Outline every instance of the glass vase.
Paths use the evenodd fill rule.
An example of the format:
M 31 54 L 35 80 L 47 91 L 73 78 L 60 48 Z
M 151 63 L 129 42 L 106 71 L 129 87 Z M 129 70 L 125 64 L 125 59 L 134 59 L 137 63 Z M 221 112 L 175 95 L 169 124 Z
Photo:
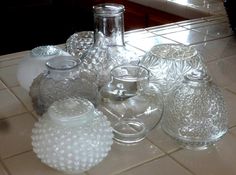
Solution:
M 167 101 L 163 119 L 161 123 L 162 129 L 168 134 L 179 142 L 181 146 L 190 149 L 200 150 L 205 149 L 209 146 L 213 144 L 221 138 L 227 131 L 227 123 L 228 121 L 226 108 L 223 95 L 220 88 L 213 82 L 211 80 L 210 76 L 205 72 L 197 70 L 193 70 L 192 72 L 186 75 L 181 85 L 180 85 L 172 92 Z
M 81 56 L 82 64 L 81 66 L 87 69 L 91 69 L 95 71 L 97 75 L 98 83 L 99 88 L 104 84 L 109 81 L 109 74 L 112 68 L 125 63 L 129 63 L 138 64 L 139 59 L 131 50 L 127 48 L 124 42 L 124 6 L 120 4 L 108 3 L 103 3 L 105 4 L 100 4 L 93 6 L 94 14 L 94 43 L 90 49 Z
M 47 72 L 42 73 L 35 78 L 30 88 L 30 97 L 31 97 L 34 109 L 37 113 L 37 114 L 41 115 L 46 112 L 48 108 L 53 102 L 64 98 L 73 97 L 82 97 L 87 99 L 91 101 L 96 106 L 96 100 L 98 92 L 98 88 L 96 82 L 96 78 L 95 74 L 90 70 L 79 68 L 80 61 L 71 56 L 59 56 L 46 61 Z
M 110 76 L 110 81 L 102 87 L 99 92 L 99 96 L 98 109 L 102 111 L 108 118 L 113 128 L 114 138 L 116 140 L 123 143 L 135 143 L 140 141 L 144 139 L 147 133 L 151 130 L 157 125 L 161 118 L 163 110 L 163 106 L 162 95 L 158 89 L 154 89 L 150 86 L 149 81 L 149 71 L 145 68 L 141 66 L 131 65 L 122 65 L 116 67 L 112 69 Z
M 69 98 L 54 102 L 49 108 L 47 112 L 36 122 L 32 131 L 32 142 L 33 150 L 41 161 L 45 164 L 57 170 L 67 174 L 78 174 L 88 170 L 102 161 L 107 156 L 113 142 L 112 139 L 113 135 L 110 123 L 102 113 L 95 109 L 91 102 L 82 98 Z

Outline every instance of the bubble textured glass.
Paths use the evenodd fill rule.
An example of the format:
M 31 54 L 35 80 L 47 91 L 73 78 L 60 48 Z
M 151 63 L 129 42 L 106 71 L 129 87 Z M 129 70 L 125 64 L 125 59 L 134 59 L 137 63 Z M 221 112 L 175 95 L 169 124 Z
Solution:
M 30 88 L 30 97 L 31 97 L 34 109 L 38 113 L 36 114 L 42 115 L 54 101 L 65 98 L 70 97 L 82 97 L 90 100 L 94 105 L 96 100 L 98 92 L 98 88 L 96 82 L 96 76 L 92 71 L 80 68 L 79 67 L 80 61 L 71 56 L 59 56 L 61 57 L 56 57 L 49 60 L 46 64 L 48 71 L 39 75 L 33 82 Z
M 160 88 L 166 96 L 176 85 L 182 81 L 185 74 L 194 69 L 206 70 L 206 66 L 203 59 L 193 47 L 177 44 L 161 44 L 159 45 L 155 45 L 141 60 L 140 64 L 144 66 L 150 70 L 153 75 L 153 77 L 150 81 L 160 87 Z
M 93 40 L 94 35 L 93 31 L 83 31 L 75 33 L 68 38 L 66 42 L 66 51 L 72 55 L 73 56 L 80 58 L 93 44 L 94 38 Z
M 212 82 L 209 76 L 205 73 L 199 70 L 195 70 L 190 74 L 186 75 L 184 80 L 181 86 L 177 87 L 169 97 L 167 101 L 168 106 L 165 107 L 165 113 L 163 119 L 161 123 L 162 129 L 168 134 L 174 138 L 183 146 L 190 149 L 206 149 L 210 145 L 214 144 L 218 140 L 227 132 L 227 113 L 223 95 L 220 89 L 216 84 Z
M 98 109 L 102 111 L 108 118 L 113 128 L 114 138 L 116 140 L 123 143 L 135 143 L 140 141 L 145 138 L 146 134 L 156 126 L 160 120 L 162 115 L 163 110 L 163 106 L 162 95 L 158 89 L 154 89 L 149 86 L 149 71 L 145 68 L 140 66 L 128 65 L 124 65 L 115 67 L 111 72 L 111 80 L 100 89 L 99 96 Z
M 99 163 L 107 156 L 112 144 L 112 128 L 110 127 L 110 123 L 103 114 L 95 109 L 91 102 L 85 99 L 79 98 L 70 98 L 54 102 L 50 107 L 47 113 L 44 114 L 35 125 L 32 131 L 32 142 L 33 150 L 41 161 L 47 165 L 53 168 L 68 174 L 77 174 L 88 170 Z
M 33 48 L 29 53 L 30 54 L 25 55 L 21 62 L 19 64 L 17 68 L 17 79 L 19 83 L 25 90 L 29 91 L 29 89 L 32 83 L 34 78 L 36 78 L 39 74 L 43 72 L 47 69 L 45 65 L 46 61 L 50 60 L 49 59 L 60 55 L 69 56 L 69 54 L 58 47 L 56 46 L 51 46 L 45 45 L 47 46 L 41 46 Z
M 104 84 L 109 81 L 109 74 L 112 68 L 119 65 L 126 63 L 131 63 L 138 64 L 139 58 L 130 50 L 125 46 L 124 39 L 124 21 L 123 16 L 124 10 L 124 6 L 120 4 L 105 3 L 103 4 L 99 4 L 93 7 L 94 13 L 94 43 L 92 47 L 88 51 L 83 54 L 81 58 L 82 62 L 82 67 L 96 71 L 97 76 L 98 80 L 98 84 L 99 88 Z

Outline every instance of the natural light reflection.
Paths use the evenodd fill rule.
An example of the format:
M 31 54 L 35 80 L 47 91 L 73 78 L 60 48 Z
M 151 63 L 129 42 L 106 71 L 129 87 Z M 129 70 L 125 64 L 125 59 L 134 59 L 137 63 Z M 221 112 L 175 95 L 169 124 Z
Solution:
M 183 5 L 188 5 L 189 4 L 188 0 L 169 0 L 169 1 L 177 3 Z

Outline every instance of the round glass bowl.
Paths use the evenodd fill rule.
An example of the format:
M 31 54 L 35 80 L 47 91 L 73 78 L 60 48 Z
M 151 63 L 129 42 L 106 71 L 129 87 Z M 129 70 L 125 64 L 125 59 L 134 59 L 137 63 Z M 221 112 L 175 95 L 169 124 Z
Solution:
M 33 150 L 42 162 L 51 167 L 67 174 L 77 174 L 86 171 L 100 162 L 107 156 L 113 142 L 112 137 L 113 137 L 112 130 L 110 123 L 102 113 L 95 109 L 91 102 L 85 99 L 79 98 L 68 98 L 53 103 L 45 114 L 41 117 L 32 130 L 32 142 Z
M 41 46 L 33 48 L 30 52 L 30 53 L 25 56 L 19 64 L 17 68 L 17 79 L 19 83 L 22 87 L 28 91 L 34 79 L 35 78 L 41 73 L 45 71 L 47 69 L 45 65 L 46 61 L 49 60 L 49 59 L 60 55 L 69 56 L 69 54 L 60 48 L 56 46 L 47 45 L 45 46 Z
M 168 134 L 179 142 L 181 146 L 191 149 L 199 149 L 197 150 L 205 149 L 209 146 L 213 144 L 221 138 L 227 131 L 227 123 L 228 125 L 227 113 L 223 95 L 220 88 L 212 82 L 210 77 L 204 72 L 197 70 L 195 70 L 190 73 L 192 74 L 187 74 L 184 78 L 183 82 L 173 91 L 167 100 L 165 108 L 164 116 L 161 123 L 162 129 Z
M 111 123 L 112 128 L 113 126 L 114 139 L 120 142 L 129 144 L 138 142 L 144 139 L 149 131 L 151 131 L 159 122 L 162 116 L 163 109 L 163 105 L 162 96 L 161 92 L 153 89 L 149 85 L 149 71 L 145 68 L 141 66 L 127 65 L 121 65 L 123 66 L 118 66 L 112 69 L 110 81 L 101 88 L 99 95 L 98 109 L 102 111 L 108 118 Z
M 206 66 L 204 62 L 204 58 L 197 52 L 197 50 L 192 47 L 178 44 L 159 44 L 161 45 L 156 45 L 152 47 L 150 51 L 142 58 L 140 64 L 144 66 L 151 71 L 152 75 L 153 75 L 150 81 L 160 87 L 160 88 L 165 95 L 169 93 L 176 85 L 183 80 L 184 75 L 193 69 L 206 70 Z
M 92 31 L 83 31 L 75 33 L 68 38 L 66 42 L 66 51 L 72 55 L 73 56 L 80 57 L 93 45 L 94 39 L 94 32 Z

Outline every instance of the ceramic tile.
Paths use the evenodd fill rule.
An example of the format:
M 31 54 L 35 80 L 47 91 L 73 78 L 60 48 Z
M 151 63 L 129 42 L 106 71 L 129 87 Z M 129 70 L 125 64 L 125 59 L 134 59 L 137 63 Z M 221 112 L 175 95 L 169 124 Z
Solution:
M 194 45 L 195 49 L 196 48 L 202 53 L 206 55 L 210 58 L 208 61 L 212 61 L 213 60 L 226 58 L 230 56 L 236 55 L 236 51 L 232 48 L 236 48 L 236 44 L 235 43 L 236 39 L 233 37 L 227 37 L 227 38 L 215 40 L 207 42 Z
M 169 34 L 163 35 L 162 36 L 164 37 L 172 40 L 183 44 L 188 45 L 201 42 L 203 41 L 207 41 L 213 39 L 212 37 L 205 35 L 200 34 L 200 33 L 189 30 L 185 30 L 187 31 L 182 31 Z
M 1 68 L 5 67 L 19 64 L 19 62 L 23 59 L 18 58 L 14 58 L 14 59 L 3 61 L 0 60 L 0 68 Z
M 120 174 L 118 175 L 143 175 L 148 173 L 148 175 L 158 175 L 156 174 L 165 175 L 171 174 L 178 175 L 190 175 L 192 174 L 182 167 L 177 163 L 170 158 L 166 156 L 153 161 L 152 161 L 143 165 L 130 170 Z
M 9 87 L 13 87 L 18 85 L 17 79 L 16 76 L 17 69 L 17 65 L 13 65 L 15 66 L 4 67 L 6 68 L 0 68 L 0 79 Z
M 180 27 L 177 25 L 173 25 L 169 27 L 165 27 L 164 29 L 162 28 L 158 28 L 149 30 L 149 31 L 154 33 L 158 35 L 169 34 L 167 33 L 172 33 L 185 30 L 187 29 Z
M 197 10 L 199 9 L 191 8 L 191 6 L 189 6 L 185 9 L 185 13 L 186 17 L 188 17 L 190 19 L 199 18 L 209 16 L 209 13 L 202 11 Z
M 42 163 L 40 161 L 32 151 L 25 153 L 11 158 L 6 160 L 4 160 L 4 162 L 9 170 L 10 170 L 11 175 L 66 175 L 63 173 L 53 169 Z M 86 175 L 83 173 L 79 174 L 77 175 Z
M 135 40 L 127 42 L 129 43 L 127 44 L 129 44 L 140 49 L 144 51 L 148 51 L 155 45 L 160 44 L 175 43 L 175 42 L 168 39 L 164 38 L 160 36 L 155 36 L 157 37 L 152 37 L 140 39 Z
M 0 90 L 5 89 L 6 89 L 6 87 L 4 83 L 0 80 Z
M 228 23 L 220 23 L 220 25 L 218 24 L 206 26 L 193 29 L 193 30 L 201 33 L 205 35 L 208 35 L 216 38 L 220 38 L 229 36 L 233 35 L 233 32 Z
M 212 77 L 215 82 L 220 86 L 224 87 L 230 85 L 234 83 L 236 83 L 236 78 L 235 73 L 236 75 L 236 55 L 232 57 L 231 57 L 228 59 L 218 60 L 208 63 L 207 64 L 209 73 Z
M 3 175 L 8 175 L 6 171 L 1 164 L 0 162 L 0 174 Z
M 125 40 L 125 42 L 133 41 L 137 39 L 139 39 L 151 37 L 155 36 L 155 34 L 149 32 L 143 29 L 142 30 L 138 30 L 129 32 L 126 32 L 124 40 Z
M 186 167 L 196 175 L 220 175 L 224 174 L 231 175 L 235 175 L 236 173 L 236 168 L 235 164 L 236 160 L 235 154 L 236 156 L 236 137 L 235 135 L 227 134 L 216 144 L 216 146 L 207 150 L 197 151 L 193 151 L 184 149 L 174 153 L 170 156 L 172 156 L 179 162 Z
M 155 128 L 148 134 L 148 138 L 152 143 L 156 145 L 165 152 L 168 153 L 170 153 L 179 149 L 180 148 L 176 142 L 170 137 L 165 133 L 162 130 L 160 124 Z
M 31 131 L 33 127 L 35 121 L 33 117 L 30 115 L 25 113 L 21 115 L 2 120 L 0 120 L 0 138 L 1 142 L 0 147 L 0 158 L 4 158 L 27 151 L 32 149 L 31 144 Z
M 236 83 L 234 83 L 226 87 L 227 89 L 235 94 L 236 94 Z
M 87 172 L 91 175 L 104 175 L 104 174 L 108 175 L 115 174 L 122 171 L 141 164 L 145 162 L 161 156 L 163 153 L 155 146 L 148 141 L 147 140 L 143 140 L 137 144 L 128 146 L 129 145 L 122 145 L 115 142 L 112 146 L 111 152 L 108 155 L 102 162 Z
M 234 94 L 228 91 L 224 90 L 223 93 L 225 99 L 226 107 L 228 112 L 229 126 L 230 127 L 235 126 L 236 124 L 236 110 L 235 106 L 236 102 L 236 94 Z
M 174 3 L 176 2 L 167 1 L 167 3 L 166 7 L 165 12 L 169 13 L 182 17 L 190 19 L 186 14 L 186 6 L 184 4 Z M 181 2 L 183 2 L 182 0 Z
M 24 107 L 16 97 L 7 89 L 0 91 L 0 119 L 3 118 L 5 118 L 14 115 L 22 113 L 26 111 Z
M 156 1 L 150 0 L 131 0 L 129 1 L 133 2 L 149 7 L 156 9 L 163 10 L 165 10 L 167 5 L 167 1 L 165 0 L 154 0 Z
M 13 93 L 20 99 L 30 112 L 31 111 L 33 110 L 31 99 L 28 92 L 23 88 L 19 86 L 17 87 L 12 88 Z
M 230 130 L 231 133 L 236 136 L 236 126 L 231 129 Z

